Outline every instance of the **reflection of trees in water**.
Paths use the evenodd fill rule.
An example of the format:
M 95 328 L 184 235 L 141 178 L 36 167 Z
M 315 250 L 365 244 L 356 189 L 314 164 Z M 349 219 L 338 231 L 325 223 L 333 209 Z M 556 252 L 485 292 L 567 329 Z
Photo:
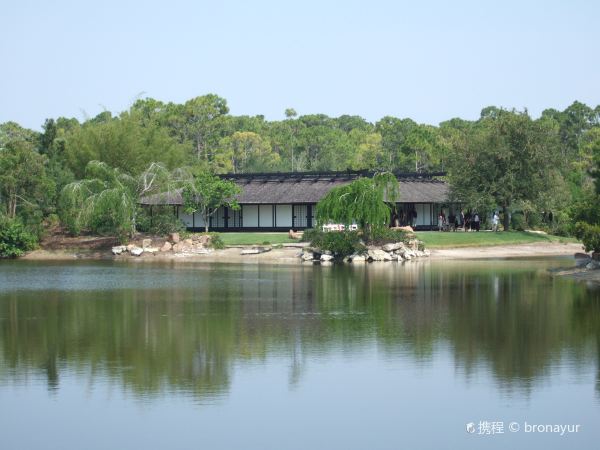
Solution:
M 173 389 L 209 397 L 228 392 L 233 364 L 243 360 L 262 361 L 270 355 L 286 355 L 290 360 L 289 385 L 299 384 L 309 358 L 347 350 L 359 355 L 376 343 L 379 349 L 393 357 L 411 357 L 415 362 L 431 360 L 440 345 L 451 347 L 457 365 L 468 377 L 485 364 L 505 389 L 529 389 L 563 357 L 575 364 L 587 364 L 592 351 L 600 362 L 600 295 L 577 284 L 539 276 L 524 264 L 511 263 L 459 265 L 422 263 L 399 266 L 386 264 L 357 266 L 301 267 L 234 266 L 220 270 L 191 272 L 192 283 L 173 284 L 170 289 L 135 289 L 107 291 L 13 292 L 0 296 L 0 369 L 8 376 L 25 381 L 32 372 L 46 373 L 49 389 L 58 389 L 62 370 L 115 380 L 138 394 L 147 395 Z

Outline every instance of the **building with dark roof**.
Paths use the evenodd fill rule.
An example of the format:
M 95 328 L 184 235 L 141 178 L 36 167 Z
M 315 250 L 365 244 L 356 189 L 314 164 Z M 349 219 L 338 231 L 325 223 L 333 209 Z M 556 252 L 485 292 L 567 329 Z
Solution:
M 344 172 L 304 172 L 282 173 L 234 174 L 221 175 L 233 181 L 242 189 L 238 199 L 241 209 L 220 208 L 210 219 L 210 229 L 216 231 L 283 231 L 310 228 L 314 226 L 315 206 L 331 189 L 347 184 L 362 176 L 372 176 L 374 172 L 360 171 L 348 171 Z M 399 183 L 400 198 L 396 205 L 397 214 L 394 218 L 401 225 L 416 225 L 416 229 L 430 229 L 437 226 L 437 216 L 440 210 L 445 209 L 447 215 L 450 207 L 448 183 L 439 179 L 445 173 L 395 173 Z M 151 208 L 155 206 L 172 205 L 175 213 L 185 224 L 189 230 L 204 230 L 204 222 L 198 213 L 191 215 L 183 212 L 181 190 L 142 198 L 140 203 Z

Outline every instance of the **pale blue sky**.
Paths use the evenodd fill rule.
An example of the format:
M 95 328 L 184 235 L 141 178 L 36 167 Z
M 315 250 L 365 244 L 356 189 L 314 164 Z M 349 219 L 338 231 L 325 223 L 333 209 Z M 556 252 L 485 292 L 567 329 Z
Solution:
M 600 1 L 383 1 L 209 1 L 54 1 L 0 0 L 0 122 L 14 120 L 25 126 L 39 128 L 46 117 L 95 115 L 105 108 L 112 111 L 125 110 L 139 93 L 165 101 L 181 102 L 198 95 L 213 92 L 227 98 L 232 114 L 263 114 L 269 119 L 282 119 L 284 108 L 293 107 L 300 113 L 358 114 L 373 122 L 386 115 L 412 118 L 420 122 L 435 124 L 452 117 L 477 118 L 482 107 L 493 105 L 529 109 L 534 116 L 549 107 L 564 108 L 576 99 L 594 106 L 600 103 Z

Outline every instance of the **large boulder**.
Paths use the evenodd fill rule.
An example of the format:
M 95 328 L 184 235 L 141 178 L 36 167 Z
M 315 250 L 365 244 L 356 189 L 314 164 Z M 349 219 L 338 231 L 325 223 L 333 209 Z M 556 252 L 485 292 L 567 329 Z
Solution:
M 172 250 L 172 244 L 169 242 L 165 242 L 161 248 L 160 249 L 161 252 L 168 252 Z
M 134 247 L 129 251 L 131 255 L 136 256 L 140 256 L 144 253 L 144 249 L 139 247 Z
M 396 242 L 398 243 L 389 243 L 382 246 L 382 250 L 389 252 L 394 251 L 400 249 L 404 247 L 404 243 L 400 242 Z
M 172 246 L 172 248 L 173 252 L 178 253 L 182 252 L 184 247 L 182 243 L 180 242 L 176 243 Z
M 161 250 L 157 247 L 146 247 L 145 249 L 144 247 L 144 252 L 153 254 L 158 252 Z
M 198 242 L 202 244 L 203 246 L 208 247 L 212 239 L 210 235 L 204 234 L 202 235 L 200 235 L 198 239 Z
M 176 233 L 170 233 L 169 238 L 169 239 L 172 243 L 176 244 L 180 242 L 180 237 L 179 233 L 178 233 L 174 232 Z
M 112 247 L 112 254 L 115 255 L 119 255 L 127 251 L 127 248 L 128 247 L 120 245 L 122 246 L 118 246 Z
M 294 230 L 290 229 L 288 233 L 288 237 L 291 239 L 295 239 L 298 240 L 302 239 L 303 235 L 303 231 L 301 231 L 295 232 Z
M 142 248 L 145 249 L 149 247 L 151 247 L 152 243 L 152 239 L 147 238 L 142 240 Z
M 392 259 L 389 253 L 380 249 L 369 249 L 368 252 L 368 258 L 374 261 L 391 261 Z
M 354 254 L 350 256 L 351 261 L 354 262 L 363 262 L 367 261 L 368 257 L 364 254 Z
M 193 240 L 190 238 L 183 240 L 183 244 L 187 247 L 192 247 L 193 243 Z
M 593 270 L 600 269 L 600 261 L 597 261 L 592 259 L 585 267 L 589 270 Z
M 410 239 L 408 243 L 408 247 L 413 250 L 418 250 L 419 242 L 417 239 Z
M 323 261 L 330 261 L 334 259 L 333 255 L 324 253 L 324 254 L 321 255 L 320 260 Z
M 311 261 L 314 259 L 314 255 L 313 255 L 312 251 L 310 252 L 302 252 L 301 256 L 302 260 L 307 261 Z

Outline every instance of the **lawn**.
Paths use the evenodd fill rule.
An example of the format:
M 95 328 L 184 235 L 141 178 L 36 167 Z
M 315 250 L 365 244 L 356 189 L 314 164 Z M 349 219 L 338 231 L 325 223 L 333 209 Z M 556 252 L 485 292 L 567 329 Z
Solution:
M 290 239 L 287 232 L 226 232 L 224 233 L 219 233 L 225 245 L 258 245 L 266 243 L 275 244 L 294 243 L 298 243 L 298 240 Z
M 424 242 L 426 248 L 474 247 L 485 246 L 524 244 L 544 242 L 562 243 L 577 242 L 577 239 L 526 232 L 520 232 L 514 231 L 493 233 L 488 231 L 476 232 L 448 232 L 427 231 L 416 233 L 419 239 Z

